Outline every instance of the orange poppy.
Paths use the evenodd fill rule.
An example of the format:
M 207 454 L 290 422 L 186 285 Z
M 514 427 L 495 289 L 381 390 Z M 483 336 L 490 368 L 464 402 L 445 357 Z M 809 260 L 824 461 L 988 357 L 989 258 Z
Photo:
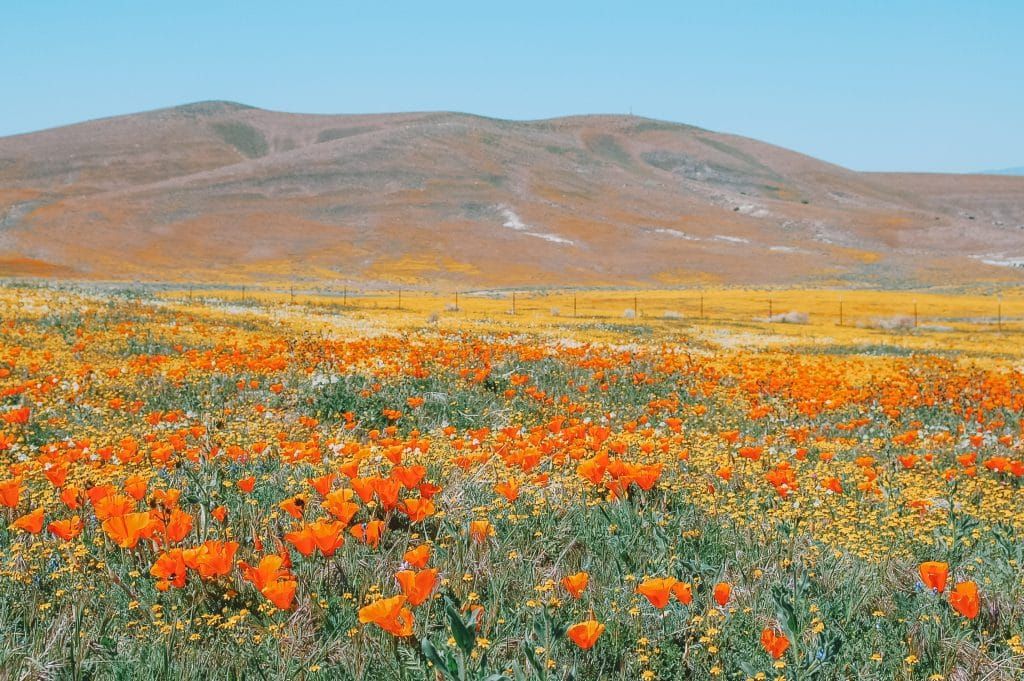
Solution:
M 664 578 L 653 578 L 645 580 L 637 586 L 636 592 L 646 597 L 651 604 L 656 608 L 663 609 L 668 605 L 673 588 L 678 581 L 672 577 Z
M 230 574 L 235 554 L 239 546 L 238 542 L 230 541 L 223 541 L 209 540 L 192 552 L 191 560 L 186 550 L 186 561 L 192 568 L 197 570 L 203 579 L 207 579 Z
M 293 517 L 297 519 L 301 519 L 305 511 L 307 503 L 305 497 L 298 495 L 287 499 L 279 504 L 279 507 Z
M 290 608 L 293 602 L 297 586 L 297 581 L 290 579 L 278 579 L 267 584 L 261 589 L 261 593 L 272 603 L 278 608 L 282 610 L 286 610 Z
M 920 564 L 919 569 L 920 577 L 926 588 L 938 593 L 944 592 L 948 575 L 948 564 L 944 562 L 934 561 L 929 561 Z
M 561 581 L 562 586 L 566 589 L 574 599 L 579 599 L 589 583 L 589 573 L 582 571 L 565 577 Z
M 253 567 L 242 560 L 239 564 L 244 578 L 255 586 L 257 590 L 261 591 L 269 584 L 288 575 L 288 571 L 283 567 L 284 563 L 282 556 L 274 554 L 263 557 L 257 567 Z
M 974 581 L 967 581 L 956 584 L 950 593 L 948 598 L 951 606 L 960 614 L 968 619 L 973 619 L 978 616 L 980 608 L 980 602 L 977 585 Z
M 242 492 L 247 494 L 252 492 L 254 488 L 256 482 L 255 477 L 250 476 L 242 479 L 239 479 L 236 483 L 237 486 Z
M 358 540 L 374 548 L 378 546 L 383 532 L 384 526 L 383 521 L 376 520 L 354 526 L 350 530 L 350 534 Z
M 508 502 L 513 502 L 518 498 L 520 491 L 520 487 L 516 480 L 510 480 L 493 485 L 496 493 L 502 495 Z
M 472 539 L 478 543 L 482 543 L 486 541 L 488 537 L 494 536 L 495 532 L 492 524 L 487 520 L 476 520 L 470 522 L 470 535 Z
M 763 648 L 772 658 L 777 660 L 781 658 L 791 644 L 786 636 L 778 633 L 772 628 L 766 628 L 762 631 L 760 640 Z
M 428 499 L 411 498 L 404 500 L 402 510 L 408 515 L 410 522 L 421 522 L 435 512 L 435 506 L 432 500 Z
M 179 588 L 185 587 L 187 570 L 182 549 L 176 548 L 160 555 L 151 567 L 150 575 L 158 579 L 156 588 L 161 591 L 166 591 L 172 586 Z
M 135 547 L 138 541 L 149 534 L 152 522 L 151 514 L 144 512 L 128 513 L 124 515 L 112 517 L 103 521 L 102 527 L 109 537 L 121 547 L 130 549 Z
M 692 602 L 692 588 L 690 583 L 678 582 L 672 588 L 672 593 L 681 604 L 688 605 Z
M 14 508 L 18 506 L 21 493 L 23 490 L 20 479 L 17 478 L 0 481 L 0 504 L 8 508 Z
M 69 541 L 77 537 L 81 532 L 83 528 L 83 524 L 79 516 L 76 515 L 66 520 L 53 521 L 47 527 L 47 531 L 65 541 Z
M 720 582 L 715 585 L 713 589 L 713 599 L 722 607 L 726 606 L 730 599 L 732 590 L 732 585 L 727 582 Z
M 18 518 L 12 524 L 10 527 L 20 529 L 30 534 L 38 534 L 42 530 L 44 522 L 44 509 L 41 506 L 33 511 Z
M 396 636 L 403 637 L 410 636 L 413 632 L 413 616 L 411 611 L 404 607 L 407 597 L 402 594 L 391 598 L 381 599 L 359 609 L 358 614 L 359 621 L 364 624 L 373 623 Z
M 417 572 L 409 570 L 399 571 L 395 576 L 410 605 L 415 606 L 424 602 L 432 594 L 437 582 L 438 569 L 428 569 Z
M 425 567 L 430 557 L 430 546 L 423 544 L 415 548 L 410 549 L 404 553 L 403 560 L 411 566 L 420 569 Z
M 588 650 L 592 648 L 605 630 L 605 625 L 594 620 L 588 620 L 570 626 L 566 632 L 570 639 L 580 648 L 584 650 Z

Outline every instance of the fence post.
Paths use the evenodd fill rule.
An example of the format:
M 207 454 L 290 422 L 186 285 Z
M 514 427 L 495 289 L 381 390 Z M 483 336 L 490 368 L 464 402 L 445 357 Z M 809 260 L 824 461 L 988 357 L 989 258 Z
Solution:
M 573 297 L 573 317 L 576 318 L 577 316 L 577 296 L 574 292 Z
M 402 304 L 401 300 L 402 296 L 402 290 L 400 287 L 398 290 L 398 310 L 402 310 Z
M 514 290 L 512 293 L 512 315 L 515 316 L 516 314 L 516 293 Z
M 841 297 L 839 300 L 839 326 L 843 326 L 843 300 Z
M 768 302 L 768 312 L 769 310 L 768 321 L 770 322 L 773 315 L 773 310 L 772 299 L 773 298 L 769 297 Z
M 634 319 L 638 319 L 638 308 L 637 297 L 638 296 L 634 295 L 633 306 L 634 315 Z
M 704 296 L 702 292 L 700 295 L 700 319 L 704 320 Z
M 918 308 L 916 298 L 913 302 L 914 309 L 913 313 L 914 317 L 914 328 L 917 328 L 918 324 Z

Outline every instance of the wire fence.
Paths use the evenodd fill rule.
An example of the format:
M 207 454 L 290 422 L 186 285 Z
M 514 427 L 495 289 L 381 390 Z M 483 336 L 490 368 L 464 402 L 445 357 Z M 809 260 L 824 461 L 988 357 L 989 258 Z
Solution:
M 993 327 L 998 330 L 1012 330 L 1024 324 L 1024 293 L 1017 289 L 1000 292 L 963 292 L 806 289 L 761 290 L 757 289 L 670 289 L 636 290 L 573 289 L 461 291 L 434 291 L 419 289 L 363 289 L 345 286 L 334 288 L 209 287 L 193 286 L 164 293 L 183 301 L 251 305 L 298 305 L 339 313 L 345 312 L 422 314 L 449 317 L 518 317 L 538 319 L 614 320 L 637 323 L 714 323 L 718 321 L 793 324 L 822 323 L 863 328 L 940 330 L 945 324 Z

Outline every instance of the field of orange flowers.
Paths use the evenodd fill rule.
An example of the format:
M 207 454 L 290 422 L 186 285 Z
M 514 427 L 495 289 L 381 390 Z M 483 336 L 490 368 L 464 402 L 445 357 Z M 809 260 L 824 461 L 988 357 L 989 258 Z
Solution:
M 862 346 L 807 342 L 725 343 L 727 329 L 605 324 L 598 335 L 580 328 L 389 319 L 383 311 L 354 316 L 279 302 L 201 303 L 134 292 L 20 287 L 0 288 L 0 513 L 0 679 L 510 679 L 1010 679 L 1024 676 L 1024 420 L 1024 352 L 1019 331 L 1006 330 L 961 352 L 953 335 L 943 349 L 919 350 L 915 328 L 884 331 L 886 342 Z

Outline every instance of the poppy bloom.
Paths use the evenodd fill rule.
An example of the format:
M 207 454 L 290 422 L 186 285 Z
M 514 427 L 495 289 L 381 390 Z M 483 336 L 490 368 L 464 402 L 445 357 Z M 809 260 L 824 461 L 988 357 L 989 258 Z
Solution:
M 44 509 L 40 507 L 29 513 L 17 518 L 10 527 L 20 529 L 30 534 L 38 534 L 42 529 L 44 521 Z
M 786 636 L 778 633 L 772 628 L 764 628 L 761 634 L 761 644 L 764 649 L 772 658 L 777 660 L 781 658 L 790 645 L 790 642 Z
M 413 616 L 411 611 L 403 606 L 408 598 L 402 594 L 394 597 L 379 600 L 359 609 L 358 614 L 359 621 L 364 624 L 373 623 L 396 636 L 403 637 L 410 636 L 413 632 Z
M 102 527 L 109 537 L 122 548 L 130 549 L 135 547 L 140 539 L 150 534 L 150 529 L 153 521 L 149 513 L 140 512 L 138 513 L 128 513 L 124 515 L 112 517 L 103 521 Z
M 425 567 L 430 557 L 430 546 L 423 544 L 405 552 L 403 556 L 404 561 L 413 567 L 420 569 Z
M 665 608 L 668 604 L 672 593 L 672 589 L 678 581 L 672 577 L 664 578 L 653 578 L 645 580 L 637 586 L 636 592 L 646 597 L 651 604 L 655 607 L 661 609 Z
M 47 526 L 47 531 L 65 541 L 69 541 L 77 537 L 81 532 L 83 528 L 83 524 L 79 516 L 74 516 L 66 520 L 54 521 Z
M 176 548 L 160 555 L 151 567 L 150 575 L 158 579 L 156 588 L 161 591 L 166 591 L 172 586 L 180 589 L 186 585 L 187 570 L 182 549 Z
M 297 519 L 301 519 L 305 511 L 306 505 L 306 499 L 300 495 L 287 499 L 279 504 L 279 507 L 293 517 Z
M 236 483 L 237 486 L 242 492 L 247 494 L 252 492 L 254 488 L 256 482 L 255 477 L 250 476 L 242 479 L 239 479 Z
M 418 572 L 407 570 L 398 572 L 395 576 L 409 604 L 415 606 L 421 604 L 431 595 L 437 582 L 438 569 L 428 569 Z
M 470 535 L 472 539 L 478 543 L 482 543 L 486 541 L 488 537 L 494 536 L 495 532 L 491 523 L 487 520 L 476 520 L 470 522 Z
M 280 579 L 271 582 L 261 589 L 261 593 L 272 603 L 278 608 L 282 610 L 286 610 L 290 608 L 293 602 L 295 593 L 297 586 L 297 581 L 290 579 Z
M 232 568 L 235 554 L 239 546 L 238 542 L 230 541 L 223 541 L 209 540 L 202 545 L 191 551 L 185 551 L 186 564 L 198 571 L 202 579 L 208 579 L 229 574 Z
M 177 543 L 182 541 L 189 533 L 193 526 L 193 519 L 192 515 L 179 509 L 174 509 L 171 513 L 169 519 L 164 528 L 163 532 L 166 540 L 172 543 Z
M 729 601 L 731 596 L 732 586 L 729 582 L 720 582 L 715 585 L 713 591 L 713 599 L 722 607 L 726 606 Z
M 397 480 L 407 489 L 411 490 L 417 487 L 421 483 L 427 472 L 425 467 L 420 465 L 407 467 L 395 466 L 391 472 L 391 476 Z
M 566 589 L 574 599 L 579 599 L 583 592 L 587 588 L 589 581 L 589 574 L 585 570 L 563 578 L 561 581 L 562 586 Z
M 133 475 L 125 480 L 124 487 L 126 493 L 137 501 L 142 500 L 146 495 L 148 484 L 147 480 L 138 475 Z
M 214 508 L 211 512 L 211 516 L 215 518 L 219 522 L 224 523 L 227 517 L 227 507 L 221 505 Z
M 350 534 L 358 540 L 368 545 L 372 548 L 376 548 L 379 544 L 384 528 L 384 523 L 380 520 L 375 520 L 354 526 L 350 530 Z
M 588 650 L 592 648 L 605 630 L 605 625 L 594 620 L 588 620 L 573 625 L 567 629 L 567 634 L 572 641 L 579 647 L 584 650 Z
M 920 563 L 919 570 L 920 577 L 926 588 L 938 593 L 944 592 L 948 575 L 948 564 L 944 562 L 932 561 Z
M 966 581 L 955 585 L 948 598 L 951 606 L 960 614 L 968 619 L 973 619 L 977 617 L 979 613 L 980 603 L 977 585 L 974 581 Z
M 0 481 L 0 504 L 9 508 L 14 508 L 18 506 L 22 490 L 21 481 L 17 478 Z
M 325 498 L 322 504 L 323 508 L 340 522 L 346 526 L 359 510 L 359 505 L 351 501 L 353 494 L 352 490 L 347 489 L 333 491 Z
M 520 485 L 515 481 L 510 479 L 510 480 L 503 482 L 494 485 L 494 491 L 502 496 L 509 502 L 513 502 L 518 498 L 520 491 Z
M 315 478 L 309 478 L 306 482 L 316 490 L 322 497 L 326 497 L 329 493 L 336 476 L 333 473 Z
M 432 500 L 428 499 L 424 499 L 410 498 L 403 501 L 402 509 L 409 518 L 410 522 L 421 522 L 435 512 L 435 506 Z
M 284 562 L 282 556 L 272 554 L 264 557 L 255 568 L 242 560 L 239 565 L 245 579 L 253 584 L 261 593 L 265 586 L 276 580 L 286 577 L 289 571 L 283 568 Z
M 692 588 L 690 583 L 679 582 L 672 587 L 672 593 L 681 604 L 688 605 L 692 602 Z

